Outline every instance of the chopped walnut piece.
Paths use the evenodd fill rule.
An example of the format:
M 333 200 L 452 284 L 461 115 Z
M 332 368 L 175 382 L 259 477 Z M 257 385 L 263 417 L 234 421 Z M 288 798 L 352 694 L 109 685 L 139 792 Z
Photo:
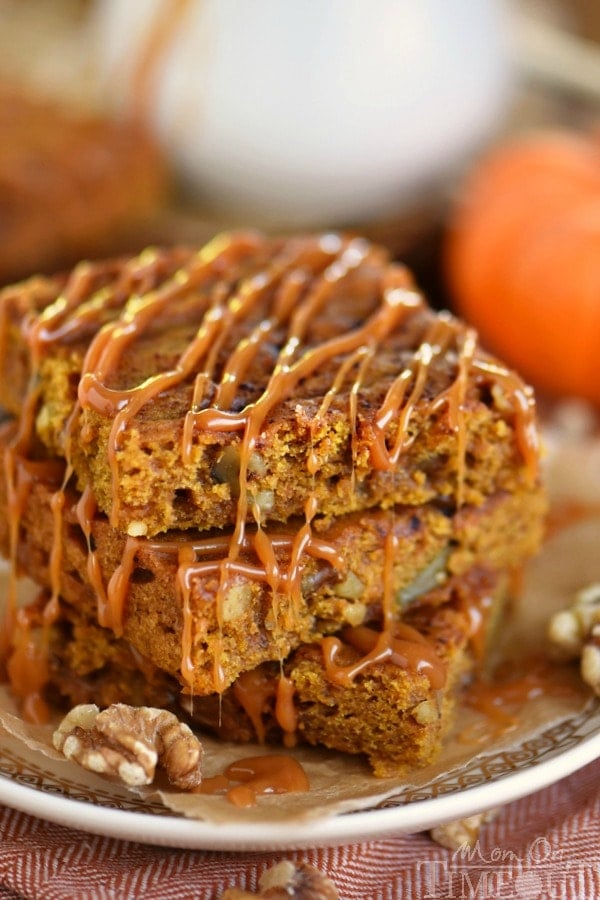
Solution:
M 550 620 L 548 628 L 548 637 L 555 652 L 565 659 L 580 659 L 580 669 L 582 678 L 600 697 L 600 583 L 595 583 L 579 591 L 572 606 L 553 615 Z
M 432 700 L 423 700 L 412 709 L 412 715 L 417 722 L 422 725 L 426 725 L 436 721 L 440 718 L 441 713 L 437 702 Z
M 88 770 L 117 779 L 129 787 L 152 784 L 157 766 L 164 768 L 170 784 L 182 790 L 191 790 L 201 783 L 202 746 L 189 727 L 169 711 L 148 707 L 134 707 L 123 704 L 114 704 L 101 711 L 94 705 L 79 705 L 69 712 L 53 735 L 53 742 L 56 749 Z
M 235 888 L 229 888 L 221 896 L 220 900 L 244 900 L 258 897 L 267 900 L 339 900 L 339 893 L 331 880 L 313 867 L 303 863 L 295 864 L 291 861 L 285 860 L 278 863 L 263 873 L 259 881 L 259 890 L 258 894 Z
M 453 821 L 437 826 L 430 831 L 430 836 L 434 841 L 442 846 L 452 850 L 458 850 L 464 847 L 472 848 L 478 840 L 482 826 L 495 818 L 498 813 L 496 808 L 491 810 L 462 819 Z
M 587 684 L 593 689 L 596 695 L 600 696 L 600 624 L 596 624 L 592 628 L 588 637 L 582 649 L 580 666 L 582 679 Z

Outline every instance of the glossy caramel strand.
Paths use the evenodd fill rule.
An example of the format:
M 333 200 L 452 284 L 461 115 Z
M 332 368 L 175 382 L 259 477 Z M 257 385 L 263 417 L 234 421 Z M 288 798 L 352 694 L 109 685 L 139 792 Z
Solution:
M 299 604 L 301 595 L 302 561 L 306 556 L 321 560 L 339 571 L 344 567 L 343 558 L 335 546 L 314 535 L 304 525 L 296 534 L 272 533 L 268 535 L 268 545 L 274 553 L 269 566 L 265 561 L 265 550 L 260 548 L 260 539 L 265 536 L 261 528 L 246 532 L 242 547 L 244 556 L 233 561 L 228 558 L 229 538 L 224 535 L 188 540 L 155 540 L 143 538 L 127 537 L 120 561 L 105 587 L 90 542 L 93 501 L 84 492 L 77 508 L 79 521 L 88 541 L 88 572 L 96 590 L 98 623 L 113 630 L 118 637 L 123 634 L 127 597 L 138 553 L 144 547 L 177 557 L 177 587 L 182 609 L 182 634 L 181 673 L 186 683 L 193 685 L 194 612 L 191 601 L 194 580 L 219 573 L 224 561 L 228 568 L 228 576 L 241 575 L 256 582 L 270 585 L 275 597 L 295 598 L 295 602 Z M 214 683 L 225 686 L 217 651 L 215 659 Z M 293 615 L 289 605 L 286 609 L 286 626 L 290 625 L 289 617 Z
M 193 660 L 193 635 L 194 621 L 191 603 L 191 573 L 195 555 L 193 547 L 189 544 L 184 544 L 178 551 L 177 583 L 179 595 L 181 599 L 182 613 L 181 664 L 181 675 L 186 683 L 193 686 L 194 665 Z M 223 675 L 220 666 L 220 647 L 215 654 L 215 663 L 214 680 L 215 684 L 223 682 Z M 123 602 L 118 610 L 122 613 Z M 128 579 L 122 583 L 130 583 Z M 130 558 L 133 566 L 133 557 Z
M 92 526 L 97 509 L 97 505 L 90 486 L 86 485 L 76 506 L 76 516 L 85 538 L 87 547 L 87 560 L 86 565 L 88 577 L 96 598 L 98 623 L 106 627 L 110 627 L 106 624 L 118 619 L 117 612 L 110 609 L 107 589 L 96 550 L 93 542 L 92 531 Z M 118 608 L 123 608 L 120 602 Z
M 37 601 L 26 608 L 16 610 L 11 635 L 10 649 L 6 664 L 8 678 L 13 693 L 21 703 L 21 711 L 25 720 L 37 724 L 46 723 L 50 717 L 50 710 L 43 694 L 44 690 L 49 678 L 48 627 L 50 619 L 48 613 L 50 602 L 45 592 L 40 592 Z
M 331 339 L 320 346 L 298 354 L 309 323 L 329 297 L 334 284 L 342 280 L 365 258 L 365 254 L 355 248 L 353 253 L 341 243 L 343 250 L 314 285 L 305 302 L 294 309 L 289 322 L 287 337 L 265 388 L 260 397 L 237 416 L 243 432 L 240 450 L 239 495 L 232 538 L 227 559 L 221 565 L 221 575 L 216 601 L 219 620 L 229 583 L 231 563 L 237 559 L 244 539 L 249 508 L 251 508 L 258 527 L 255 540 L 255 547 L 273 591 L 276 619 L 278 600 L 277 585 L 278 575 L 274 562 L 274 555 L 269 536 L 261 527 L 260 511 L 250 500 L 248 485 L 248 464 L 261 428 L 274 407 L 291 394 L 299 382 L 320 368 L 325 361 L 340 353 L 354 349 L 355 334 Z M 210 409 L 198 413 L 204 427 L 210 430 L 215 426 Z M 308 500 L 305 529 L 309 536 L 310 522 L 316 511 Z M 292 589 L 286 593 L 287 609 L 292 598 L 300 595 Z M 292 588 L 296 580 L 291 573 L 288 582 Z M 227 415 L 231 422 L 236 416 Z
M 503 388 L 508 397 L 512 398 L 512 407 L 514 419 L 515 432 L 518 448 L 525 463 L 527 476 L 532 484 L 536 480 L 539 468 L 539 436 L 536 423 L 534 391 L 531 387 L 523 384 L 516 373 L 503 367 L 499 363 L 477 358 L 472 360 L 471 368 L 475 376 L 484 376 Z
M 277 677 L 264 666 L 259 666 L 255 669 L 242 673 L 235 681 L 232 687 L 233 694 L 251 723 L 258 742 L 264 745 L 266 738 L 264 717 L 272 713 L 282 733 L 284 746 L 290 748 L 296 745 L 298 716 L 294 700 L 295 696 L 295 688 L 291 679 L 281 669 Z
M 275 718 L 283 734 L 283 745 L 289 748 L 295 746 L 298 721 L 298 713 L 294 702 L 295 688 L 291 679 L 281 672 L 278 678 L 277 683 L 275 702 Z
M 434 690 L 443 688 L 446 677 L 446 666 L 426 638 L 415 629 L 403 623 L 397 622 L 394 627 L 378 632 L 367 626 L 356 626 L 343 629 L 340 637 L 326 637 L 322 639 L 321 644 L 326 675 L 332 683 L 345 687 L 350 686 L 356 677 L 374 666 L 384 663 L 390 663 L 413 673 L 423 674 L 427 679 Z M 345 644 L 358 651 L 360 655 L 354 662 L 345 665 L 337 662 Z
M 444 354 L 457 336 L 457 324 L 451 317 L 440 314 L 432 324 L 414 355 L 409 365 L 404 368 L 393 382 L 375 419 L 372 440 L 372 458 L 375 468 L 393 470 L 397 466 L 401 453 L 412 441 L 409 426 L 416 406 L 423 396 L 431 366 L 436 357 Z M 392 424 L 395 430 L 392 446 L 388 446 L 388 430 Z
M 457 436 L 457 472 L 456 505 L 462 507 L 464 500 L 464 489 L 466 469 L 466 442 L 467 432 L 465 420 L 466 411 L 465 404 L 468 383 L 477 347 L 477 333 L 469 327 L 461 337 L 461 347 L 458 355 L 457 376 L 445 393 L 445 397 L 448 407 L 450 425 Z
M 18 569 L 18 546 L 20 522 L 31 490 L 36 480 L 60 487 L 53 496 L 59 498 L 59 515 L 64 471 L 64 463 L 55 460 L 43 461 L 31 461 L 21 454 L 28 443 L 27 422 L 25 418 L 14 440 L 6 451 L 4 459 L 4 473 L 6 482 L 9 547 L 9 572 L 5 602 L 5 608 L 0 637 L 0 677 L 13 681 L 8 665 L 8 661 L 18 642 L 24 640 L 28 647 L 28 638 L 22 638 L 24 628 L 23 621 L 19 621 L 19 613 L 17 601 Z M 53 590 L 44 607 L 44 634 L 36 649 L 36 658 L 41 660 L 42 648 L 48 646 L 50 628 L 58 613 L 57 590 Z M 60 557 L 55 554 L 51 562 L 51 578 L 56 589 L 60 575 L 56 567 L 60 564 Z M 56 534 L 57 511 L 54 516 Z M 40 661 L 40 671 L 45 668 Z M 57 541 L 52 544 L 55 550 Z
M 266 735 L 263 716 L 270 710 L 275 697 L 277 688 L 271 673 L 260 666 L 255 669 L 241 673 L 235 681 L 232 687 L 233 694 L 250 721 L 259 744 L 265 744 Z
M 367 626 L 348 627 L 342 630 L 341 637 L 329 636 L 322 639 L 321 644 L 326 676 L 332 683 L 347 687 L 351 685 L 356 677 L 373 666 L 387 662 L 411 672 L 425 675 L 434 690 L 442 688 L 446 678 L 446 667 L 428 640 L 415 628 L 398 621 L 399 615 L 393 591 L 393 566 L 398 543 L 398 537 L 393 526 L 394 511 L 390 510 L 390 526 L 386 534 L 382 594 L 382 626 L 379 632 Z M 345 643 L 360 653 L 359 659 L 349 664 L 344 665 L 337 661 Z
M 294 603 L 300 604 L 302 568 L 299 561 L 304 554 L 330 563 L 334 568 L 342 569 L 343 561 L 335 547 L 320 539 L 313 537 L 306 528 L 300 530 L 296 536 L 269 535 L 258 526 L 254 533 L 246 533 L 241 547 L 253 551 L 255 562 L 241 557 L 230 558 L 228 539 L 217 541 L 209 540 L 207 547 L 200 541 L 187 545 L 188 549 L 180 550 L 178 580 L 181 596 L 183 600 L 182 675 L 189 684 L 193 684 L 193 611 L 190 605 L 191 592 L 193 581 L 217 572 L 221 575 L 220 589 L 224 589 L 234 575 L 239 574 L 255 581 L 265 583 L 271 588 L 275 618 L 277 627 L 279 603 L 285 598 L 285 624 L 289 627 Z M 215 656 L 214 681 L 215 689 L 221 692 L 227 685 L 220 666 L 218 647 Z M 223 623 L 219 616 L 223 606 L 218 597 L 216 601 L 217 622 L 219 626 L 218 642 L 222 642 Z M 215 545 L 220 548 L 221 558 L 195 559 L 205 553 L 210 554 Z M 276 551 L 284 552 L 288 560 L 287 564 L 279 565 Z M 129 583 L 126 577 L 121 585 Z
M 483 590 L 479 592 L 475 591 L 469 593 L 468 597 L 459 596 L 457 603 L 458 608 L 466 615 L 468 622 L 469 647 L 476 662 L 480 664 L 485 660 L 487 646 L 488 622 L 494 606 L 494 599 L 493 590 Z

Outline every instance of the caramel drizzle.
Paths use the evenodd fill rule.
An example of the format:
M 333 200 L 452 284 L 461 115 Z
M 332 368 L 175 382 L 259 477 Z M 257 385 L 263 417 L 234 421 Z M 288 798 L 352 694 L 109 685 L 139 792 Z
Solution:
M 42 635 L 38 650 L 38 663 L 40 670 L 47 669 L 47 662 L 42 662 L 50 642 L 50 629 L 60 616 L 60 591 L 63 557 L 63 520 L 66 497 L 65 490 L 73 472 L 69 457 L 69 449 L 67 444 L 67 461 L 60 488 L 52 494 L 50 503 L 53 522 L 53 538 L 49 558 L 50 594 L 42 613 Z M 29 323 L 27 336 L 32 356 L 32 379 L 35 379 L 40 363 L 43 344 L 56 339 L 56 334 L 49 333 L 47 325 L 60 319 L 69 310 L 80 307 L 82 300 L 89 295 L 96 276 L 96 269 L 88 263 L 81 263 L 74 271 L 61 297 L 35 321 Z M 25 464 L 23 455 L 30 442 L 33 431 L 33 405 L 27 416 L 21 419 L 20 431 L 11 449 L 20 459 L 20 465 Z M 84 310 L 80 310 L 76 332 L 80 333 L 82 324 L 89 326 L 107 301 L 102 291 Z M 97 561 L 89 543 L 89 528 L 84 527 L 88 544 L 88 567 L 93 578 L 92 583 L 99 592 L 98 597 L 102 597 Z M 78 410 L 76 406 L 67 424 L 67 434 L 71 433 Z M 62 338 L 67 337 L 74 323 L 67 321 L 60 333 Z M 37 404 L 37 396 L 27 398 Z M 81 498 L 85 509 L 86 495 Z
M 192 256 L 191 252 L 183 250 L 166 252 L 148 248 L 137 257 L 123 264 L 96 264 L 84 262 L 74 268 L 60 295 L 37 316 L 25 324 L 25 333 L 29 344 L 34 372 L 38 368 L 40 356 L 45 346 L 72 341 L 80 341 L 95 334 L 103 325 L 113 320 L 116 313 L 122 311 L 124 299 L 131 296 L 140 297 L 152 291 L 155 284 L 172 276 L 173 256 L 181 266 Z
M 256 239 L 248 238 L 238 242 L 216 241 L 202 250 L 192 265 L 178 271 L 174 277 L 146 295 L 132 297 L 127 303 L 121 316 L 109 323 L 96 335 L 85 358 L 79 386 L 79 401 L 83 409 L 94 408 L 103 415 L 113 419 L 108 448 L 115 500 L 111 516 L 111 524 L 116 524 L 118 513 L 118 483 L 119 477 L 117 456 L 121 438 L 135 415 L 159 394 L 180 383 L 198 368 L 200 362 L 221 329 L 224 311 L 219 302 L 219 291 L 205 315 L 194 340 L 187 348 L 175 369 L 149 377 L 146 381 L 132 389 L 119 390 L 108 388 L 104 382 L 126 348 L 149 327 L 155 318 L 177 299 L 196 289 L 214 273 L 215 265 L 247 254 L 256 247 Z
M 310 428 L 314 435 L 334 399 L 355 372 L 349 395 L 353 459 L 361 384 L 380 345 L 424 304 L 403 267 L 386 265 L 384 253 L 362 241 L 329 236 L 302 242 L 291 253 L 284 242 L 268 267 L 229 287 L 223 278 L 230 267 L 251 259 L 264 245 L 256 234 L 218 237 L 197 254 L 182 254 L 181 268 L 161 274 L 165 258 L 151 250 L 122 268 L 117 279 L 105 271 L 103 284 L 95 267 L 85 263 L 75 270 L 60 297 L 26 327 L 31 351 L 34 384 L 44 344 L 78 339 L 96 329 L 84 361 L 76 405 L 67 428 L 68 439 L 82 410 L 92 409 L 113 421 L 108 450 L 114 487 L 111 523 L 118 521 L 118 455 L 122 437 L 137 414 L 158 395 L 193 377 L 193 401 L 185 419 L 181 451 L 184 461 L 191 461 L 196 430 L 240 433 L 240 490 L 232 536 L 221 541 L 222 556 L 216 561 L 196 558 L 210 547 L 177 543 L 179 587 L 183 612 L 182 669 L 186 682 L 193 683 L 193 611 L 190 607 L 192 579 L 218 570 L 217 619 L 222 642 L 224 597 L 235 572 L 266 581 L 272 590 L 275 604 L 285 598 L 286 624 L 293 620 L 303 554 L 315 554 L 340 567 L 333 549 L 313 539 L 310 524 L 318 511 L 314 497 L 307 499 L 304 524 L 294 539 L 286 538 L 290 564 L 284 572 L 276 560 L 277 537 L 263 529 L 262 514 L 248 488 L 248 463 L 264 423 L 277 405 L 293 394 L 297 384 L 337 359 L 338 369 Z M 465 397 L 470 372 L 497 384 L 512 397 L 518 444 L 531 478 L 535 476 L 537 445 L 532 395 L 512 372 L 476 356 L 475 336 L 449 316 L 441 313 L 431 325 L 403 370 L 393 381 L 371 427 L 369 445 L 374 468 L 392 471 L 411 441 L 410 425 L 416 406 L 425 396 L 432 363 L 455 345 L 457 373 L 452 385 L 431 403 L 432 409 L 444 401 L 458 442 L 457 501 L 462 502 L 466 446 Z M 172 370 L 157 374 L 132 387 L 120 390 L 107 386 L 123 352 L 146 332 L 157 317 L 171 314 L 176 301 L 186 301 L 185 314 L 201 318 L 197 333 Z M 308 327 L 332 293 L 354 270 L 371 263 L 380 269 L 380 303 L 363 322 L 348 333 L 332 337 L 315 347 L 305 344 Z M 439 667 L 428 655 L 427 642 L 396 624 L 391 589 L 391 570 L 395 546 L 391 532 L 386 547 L 383 630 L 373 639 L 360 632 L 346 631 L 346 638 L 365 647 L 371 641 L 359 670 L 387 658 L 421 668 L 434 683 L 440 682 Z M 122 634 L 124 607 L 138 539 L 127 539 L 121 563 L 104 589 L 91 542 L 92 500 L 84 494 L 77 512 L 88 542 L 90 578 L 98 594 L 99 621 Z M 269 336 L 283 325 L 288 331 L 263 393 L 239 412 L 231 409 L 244 374 Z M 33 431 L 38 388 L 33 385 L 26 400 L 19 436 L 5 461 L 12 522 L 17 521 L 23 501 L 15 479 L 14 457 L 26 454 Z M 272 309 L 229 356 L 216 383 L 216 363 L 230 327 L 246 319 L 261 299 L 269 299 Z M 345 683 L 356 675 L 335 667 L 336 639 L 326 639 L 324 646 L 332 679 Z M 218 660 L 213 674 L 216 691 L 227 686 Z M 248 547 L 258 557 L 256 566 L 239 557 Z M 307 466 L 314 475 L 319 464 L 314 452 L 308 453 Z M 54 506 L 56 531 L 63 511 L 58 496 Z M 16 553 L 17 531 L 11 525 L 11 557 Z M 52 572 L 58 572 L 61 554 L 56 550 Z M 9 600 L 9 618 L 14 618 L 14 600 Z M 246 524 L 254 518 L 255 531 L 249 534 Z M 210 402 L 206 396 L 208 385 L 214 392 Z M 53 595 L 59 582 L 53 574 Z M 414 646 L 422 656 L 417 661 Z
M 311 439 L 311 448 L 307 458 L 307 468 L 310 474 L 315 475 L 320 467 L 320 463 L 317 455 L 314 450 L 314 438 L 320 424 L 324 419 L 335 398 L 347 382 L 349 374 L 358 366 L 357 375 L 352 384 L 349 394 L 349 414 L 351 434 L 352 474 L 352 492 L 354 492 L 356 449 L 356 427 L 358 407 L 358 395 L 369 365 L 373 358 L 375 351 L 375 347 L 366 345 L 356 349 L 340 366 L 331 387 L 326 393 L 316 414 L 311 423 L 310 429 Z
M 473 360 L 471 365 L 474 373 L 491 379 L 493 383 L 500 384 L 513 401 L 513 410 L 515 421 L 515 432 L 518 448 L 525 463 L 526 475 L 532 483 L 538 474 L 539 460 L 539 437 L 536 426 L 534 393 L 531 387 L 523 384 L 517 374 L 494 362 L 478 358 Z
M 416 406 L 422 397 L 427 384 L 427 378 L 434 359 L 446 351 L 452 339 L 456 339 L 457 329 L 455 321 L 441 314 L 432 324 L 410 362 L 391 384 L 383 403 L 375 419 L 371 453 L 374 466 L 379 469 L 392 470 L 396 468 L 401 454 L 412 441 L 409 430 L 410 421 Z M 388 428 L 392 422 L 397 426 L 395 436 L 391 449 L 387 444 Z
M 262 744 L 265 742 L 266 734 L 263 716 L 269 709 L 269 705 L 275 694 L 276 688 L 271 674 L 260 667 L 244 672 L 237 678 L 232 686 L 234 696 L 248 717 L 251 723 L 258 742 Z
M 97 505 L 90 486 L 86 485 L 76 506 L 76 517 L 85 537 L 87 545 L 87 560 L 86 564 L 88 577 L 96 597 L 98 623 L 104 627 L 110 627 L 110 623 L 118 618 L 112 612 L 98 556 L 94 545 L 92 531 L 93 520 L 97 510 Z
M 269 565 L 264 563 L 266 552 L 254 534 L 246 533 L 242 546 L 243 551 L 264 554 L 255 562 L 239 558 L 231 562 L 228 557 L 229 538 L 224 536 L 188 541 L 153 541 L 145 538 L 127 537 L 119 565 L 111 576 L 107 589 L 103 588 L 101 576 L 95 574 L 99 600 L 98 615 L 99 624 L 112 629 L 117 636 L 123 635 L 125 605 L 138 551 L 143 547 L 163 553 L 176 555 L 178 560 L 177 577 L 178 590 L 182 601 L 182 674 L 188 684 L 193 684 L 193 645 L 194 611 L 191 605 L 191 596 L 194 580 L 219 573 L 224 561 L 228 566 L 229 577 L 236 575 L 269 584 L 276 595 L 282 594 L 296 598 L 301 596 L 302 556 L 306 555 L 326 562 L 339 571 L 344 567 L 344 560 L 333 545 L 309 533 L 305 525 L 294 536 L 275 533 L 269 536 L 268 548 L 273 554 Z M 88 533 L 89 525 L 80 511 L 89 500 L 80 500 L 78 509 L 84 533 Z M 276 561 L 276 552 L 288 558 L 288 564 L 284 569 Z M 218 670 L 214 673 L 215 680 L 223 681 L 222 671 Z M 218 651 L 215 655 L 215 665 L 218 665 Z M 93 572 L 97 573 L 97 564 L 93 564 Z
M 5 466 L 9 528 L 9 558 L 10 564 L 5 610 L 0 642 L 2 675 L 8 677 L 15 694 L 23 701 L 23 715 L 27 720 L 39 723 L 47 721 L 50 713 L 41 692 L 48 678 L 48 649 L 50 642 L 50 629 L 58 617 L 61 556 L 61 547 L 59 518 L 62 510 L 61 499 L 65 494 L 60 490 L 53 494 L 52 509 L 54 524 L 54 538 L 50 556 L 50 579 L 52 587 L 50 595 L 40 592 L 35 608 L 19 609 L 17 599 L 18 563 L 18 539 L 20 523 L 34 482 L 38 479 L 55 483 L 65 469 L 61 462 L 33 462 L 19 455 L 23 438 L 22 434 L 5 452 Z
M 187 684 L 193 686 L 194 678 L 194 668 L 192 652 L 194 641 L 193 627 L 194 623 L 193 614 L 191 606 L 191 588 L 190 569 L 195 559 L 195 554 L 192 546 L 188 544 L 179 550 L 178 559 L 177 582 L 182 604 L 182 633 L 181 656 L 181 671 L 182 677 Z M 215 664 L 214 679 L 216 683 L 223 680 L 223 675 L 220 666 L 220 660 L 222 647 L 218 647 L 215 653 Z M 222 634 L 219 632 L 219 642 L 222 643 Z
M 43 312 L 39 318 L 28 320 L 24 326 L 31 348 L 31 368 L 30 385 L 25 397 L 16 435 L 6 450 L 4 456 L 4 474 L 6 487 L 9 530 L 9 571 L 4 618 L 0 643 L 0 662 L 16 695 L 23 699 L 23 715 L 32 721 L 41 722 L 48 718 L 49 711 L 40 693 L 48 677 L 48 650 L 51 627 L 57 618 L 59 610 L 58 600 L 62 565 L 62 513 L 64 505 L 64 488 L 68 479 L 63 465 L 52 462 L 35 462 L 29 459 L 35 428 L 35 420 L 39 398 L 39 381 L 37 377 L 41 356 L 41 343 L 37 334 L 43 331 Z M 55 484 L 60 477 L 60 489 L 53 494 L 51 504 L 53 519 L 53 541 L 50 553 L 50 573 L 51 591 L 49 599 L 41 592 L 35 610 L 18 610 L 17 597 L 19 528 L 35 478 Z M 88 267 L 82 266 L 74 273 L 72 295 L 74 305 L 89 290 Z M 0 342 L 6 342 L 8 323 L 3 319 Z M 59 306 L 65 306 L 67 302 L 65 294 Z M 41 624 L 41 634 L 36 633 Z
M 18 609 L 17 595 L 19 530 L 30 492 L 36 477 L 49 478 L 55 484 L 57 468 L 55 463 L 35 463 L 27 458 L 31 447 L 39 390 L 34 374 L 31 376 L 29 389 L 26 395 L 16 436 L 6 450 L 4 457 L 4 472 L 7 500 L 9 551 L 9 572 L 5 609 L 0 640 L 0 674 L 8 676 L 17 696 L 24 698 L 24 715 L 35 721 L 45 721 L 49 713 L 40 692 L 47 678 L 47 650 L 50 638 L 50 629 L 58 614 L 58 587 L 60 580 L 60 530 L 57 535 L 57 518 L 60 513 L 60 491 L 54 495 L 53 512 L 55 527 L 50 562 L 50 576 L 53 590 L 41 613 L 42 634 L 38 640 L 32 637 L 32 623 L 26 612 Z M 38 672 L 38 676 L 25 678 L 30 666 Z M 22 684 L 30 686 L 24 694 Z
M 475 331 L 469 328 L 461 338 L 461 347 L 458 356 L 458 369 L 456 378 L 446 392 L 450 424 L 457 436 L 457 477 L 456 500 L 457 506 L 462 506 L 464 501 L 465 466 L 467 429 L 465 423 L 465 403 L 469 374 L 472 368 L 477 347 L 477 335 Z
M 270 672 L 260 667 L 243 673 L 237 678 L 232 687 L 233 694 L 249 719 L 259 743 L 264 744 L 266 737 L 265 726 L 263 716 L 269 713 L 272 706 L 275 720 L 282 731 L 284 745 L 290 748 L 296 745 L 296 738 L 298 715 L 294 702 L 295 688 L 292 680 L 281 671 L 275 679 Z
M 446 667 L 430 643 L 419 631 L 404 623 L 399 622 L 393 595 L 393 564 L 398 538 L 391 527 L 386 536 L 385 550 L 383 594 L 383 617 L 382 630 L 378 632 L 367 626 L 356 626 L 343 629 L 341 638 L 328 636 L 322 639 L 321 644 L 326 675 L 332 683 L 345 687 L 350 686 L 356 677 L 372 666 L 388 662 L 413 672 L 425 675 L 434 690 L 442 688 L 446 677 Z M 343 666 L 337 662 L 344 642 L 362 654 L 357 661 Z
M 35 604 L 24 609 L 16 609 L 11 638 L 10 652 L 6 660 L 7 675 L 15 696 L 21 700 L 23 717 L 28 721 L 39 724 L 47 722 L 51 714 L 43 695 L 43 691 L 49 676 L 48 645 L 48 603 L 45 593 L 41 592 Z
M 221 577 L 216 600 L 219 625 L 222 629 L 222 608 L 230 576 L 231 565 L 237 558 L 244 539 L 250 502 L 247 479 L 248 463 L 263 424 L 274 407 L 288 396 L 302 379 L 312 374 L 328 359 L 355 349 L 364 342 L 365 335 L 356 333 L 331 339 L 317 348 L 310 349 L 298 357 L 298 352 L 309 323 L 329 296 L 334 285 L 347 276 L 350 270 L 364 260 L 365 255 L 359 251 L 348 258 L 345 253 L 331 265 L 309 295 L 304 304 L 298 306 L 291 318 L 287 338 L 265 389 L 257 401 L 248 405 L 242 414 L 225 414 L 231 426 L 243 429 L 240 453 L 240 492 L 228 558 L 221 565 Z M 276 599 L 279 577 L 269 537 L 261 527 L 260 509 L 254 505 L 252 512 L 257 523 L 255 546 Z M 297 547 L 310 542 L 310 523 L 316 511 L 315 501 L 311 497 L 307 503 L 305 526 L 299 534 Z M 212 431 L 215 427 L 214 410 L 203 410 L 197 414 L 202 426 Z M 218 690 L 224 689 L 226 683 L 214 681 Z M 289 584 L 293 585 L 297 579 L 289 578 Z
M 366 626 L 356 626 L 342 630 L 342 640 L 335 637 L 327 637 L 322 640 L 323 659 L 327 676 L 332 683 L 345 687 L 350 686 L 357 676 L 373 666 L 388 662 L 414 673 L 423 674 L 429 682 L 432 689 L 437 690 L 444 686 L 446 675 L 446 667 L 426 638 L 414 628 L 403 623 L 396 623 L 393 629 L 377 632 Z M 344 642 L 362 653 L 356 662 L 345 666 L 338 664 L 337 659 Z
M 283 733 L 283 740 L 284 746 L 290 748 L 294 746 L 296 742 L 296 738 L 298 719 L 298 714 L 294 703 L 295 687 L 292 681 L 285 674 L 280 673 L 277 683 L 275 706 L 275 718 Z

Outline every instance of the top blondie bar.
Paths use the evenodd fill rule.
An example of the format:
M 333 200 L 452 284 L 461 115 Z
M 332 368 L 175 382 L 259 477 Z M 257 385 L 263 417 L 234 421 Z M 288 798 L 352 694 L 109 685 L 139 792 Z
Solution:
M 532 393 L 519 377 L 481 349 L 472 330 L 448 313 L 430 310 L 405 267 L 390 260 L 387 251 L 360 238 L 331 234 L 272 239 L 246 231 L 219 235 L 203 248 L 148 249 L 134 258 L 81 264 L 65 277 L 34 277 L 0 293 L 0 402 L 9 412 L 36 424 L 24 440 L 36 442 L 38 453 L 66 457 L 81 490 L 88 487 L 112 526 L 132 536 L 152 536 L 173 528 L 209 530 L 247 521 L 283 522 L 298 514 L 318 522 L 361 509 L 436 502 L 452 510 L 463 503 L 479 504 L 498 491 L 517 492 L 534 480 L 537 454 Z

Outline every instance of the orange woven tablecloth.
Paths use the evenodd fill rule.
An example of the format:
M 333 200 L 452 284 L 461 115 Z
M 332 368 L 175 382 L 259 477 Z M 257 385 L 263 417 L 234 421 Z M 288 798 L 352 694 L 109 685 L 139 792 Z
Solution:
M 600 759 L 550 787 L 505 807 L 496 819 L 482 829 L 478 845 L 471 852 L 453 852 L 433 843 L 426 834 L 406 835 L 331 848 L 287 852 L 238 854 L 160 848 L 77 832 L 6 808 L 0 808 L 0 898 L 24 897 L 36 900 L 134 898 L 149 900 L 172 900 L 176 898 L 217 900 L 226 888 L 234 885 L 255 891 L 261 873 L 279 859 L 302 860 L 320 869 L 334 881 L 343 900 L 432 900 L 436 898 L 502 898 L 586 900 L 600 897 Z

